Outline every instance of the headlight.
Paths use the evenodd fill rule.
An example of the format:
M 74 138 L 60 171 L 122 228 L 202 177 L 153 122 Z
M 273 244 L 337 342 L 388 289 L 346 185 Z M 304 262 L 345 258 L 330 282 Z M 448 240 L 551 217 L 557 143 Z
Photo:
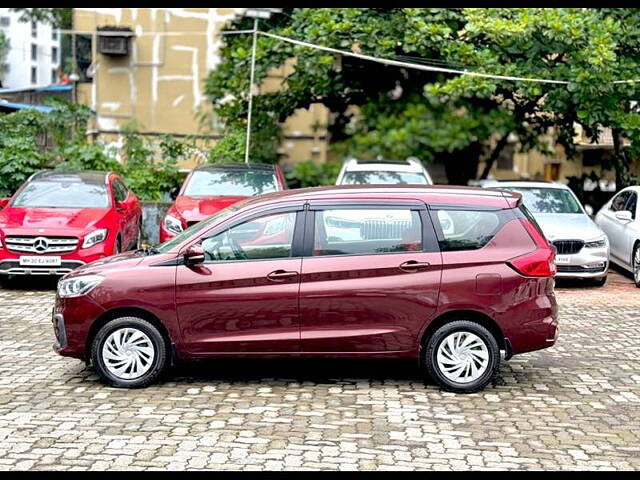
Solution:
M 607 239 L 606 236 L 605 236 L 593 241 L 585 242 L 585 247 L 588 248 L 601 248 L 606 247 L 607 243 Z
M 167 230 L 173 233 L 177 234 L 183 231 L 182 222 L 177 218 L 170 215 L 166 215 L 164 219 L 164 225 Z
M 84 276 L 80 276 L 68 279 L 61 279 L 58 284 L 58 293 L 59 297 L 64 298 L 78 297 L 88 293 L 101 283 L 104 277 L 97 275 L 86 275 Z
M 88 248 L 97 244 L 105 240 L 107 236 L 107 229 L 99 229 L 92 232 L 85 236 L 84 242 L 81 248 Z

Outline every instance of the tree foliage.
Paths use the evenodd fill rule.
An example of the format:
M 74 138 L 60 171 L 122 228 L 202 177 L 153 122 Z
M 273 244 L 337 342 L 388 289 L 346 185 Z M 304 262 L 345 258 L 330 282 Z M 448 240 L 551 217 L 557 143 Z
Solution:
M 162 200 L 172 190 L 179 186 L 183 177 L 177 166 L 177 161 L 191 152 L 192 145 L 177 140 L 169 135 L 163 136 L 157 146 L 152 142 L 136 132 L 135 125 L 129 125 L 123 132 L 123 148 L 118 153 L 100 142 L 90 143 L 86 136 L 87 123 L 93 112 L 85 106 L 71 103 L 52 97 L 46 101 L 55 108 L 49 113 L 43 113 L 30 108 L 8 114 L 0 114 L 0 196 L 6 196 L 14 193 L 30 175 L 44 169 L 113 171 L 122 175 L 130 188 L 143 200 Z M 46 149 L 43 141 L 45 135 L 50 136 L 53 146 Z M 117 158 L 117 153 L 121 154 L 121 162 Z
M 612 128 L 618 141 L 616 147 L 617 168 L 620 185 L 629 181 L 627 167 L 636 154 L 640 116 L 630 102 L 639 96 L 637 83 L 613 84 L 614 80 L 635 78 L 639 61 L 640 11 L 630 9 L 534 8 L 507 9 L 417 8 L 389 9 L 365 8 L 299 9 L 287 9 L 260 24 L 261 30 L 325 46 L 427 65 L 511 76 L 566 80 L 569 85 L 493 79 L 386 66 L 345 56 L 339 56 L 259 35 L 257 46 L 256 76 L 258 85 L 273 67 L 281 67 L 287 59 L 295 58 L 295 70 L 286 78 L 281 91 L 255 96 L 253 112 L 256 132 L 277 125 L 300 108 L 306 108 L 313 102 L 323 103 L 332 113 L 329 129 L 332 141 L 342 151 L 357 155 L 380 154 L 391 158 L 415 155 L 427 161 L 439 158 L 444 162 L 451 183 L 463 183 L 476 176 L 479 157 L 495 159 L 510 133 L 517 135 L 520 150 L 548 148 L 540 139 L 553 127 L 556 142 L 563 146 L 569 156 L 576 155 L 574 123 L 581 124 L 593 140 L 603 128 Z M 226 35 L 222 52 L 223 62 L 208 77 L 205 90 L 214 101 L 215 110 L 227 125 L 237 129 L 245 126 L 251 45 L 251 35 Z M 252 138 L 252 151 L 275 153 L 273 137 Z M 250 18 L 237 18 L 227 29 L 248 29 L 253 25 Z M 624 146 L 622 138 L 632 141 L 629 147 Z

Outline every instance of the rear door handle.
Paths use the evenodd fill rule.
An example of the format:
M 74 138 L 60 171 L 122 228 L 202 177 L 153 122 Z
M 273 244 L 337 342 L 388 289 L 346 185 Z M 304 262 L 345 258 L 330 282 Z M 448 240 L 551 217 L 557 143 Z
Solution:
M 276 282 L 280 282 L 296 276 L 298 275 L 298 272 L 294 271 L 277 270 L 268 274 L 267 277 L 268 280 Z
M 405 262 L 400 265 L 399 266 L 400 269 L 407 272 L 415 272 L 421 269 L 422 269 L 426 268 L 430 266 L 430 263 L 426 262 L 419 262 L 412 260 Z

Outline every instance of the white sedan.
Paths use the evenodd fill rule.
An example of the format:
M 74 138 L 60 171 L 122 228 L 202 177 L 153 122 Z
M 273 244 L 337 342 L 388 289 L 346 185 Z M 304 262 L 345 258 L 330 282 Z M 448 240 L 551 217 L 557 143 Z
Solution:
M 602 207 L 595 217 L 595 221 L 608 236 L 610 244 L 610 260 L 633 274 L 635 285 L 640 288 L 640 220 L 638 206 L 638 197 L 640 193 L 640 186 L 631 186 L 620 191 Z

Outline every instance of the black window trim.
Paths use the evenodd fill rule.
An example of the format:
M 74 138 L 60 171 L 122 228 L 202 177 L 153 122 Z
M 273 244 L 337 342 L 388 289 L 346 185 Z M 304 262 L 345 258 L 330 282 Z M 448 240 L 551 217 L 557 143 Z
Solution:
M 296 205 L 280 206 L 273 208 L 262 209 L 252 214 L 245 215 L 230 222 L 213 228 L 202 235 L 194 242 L 188 245 L 200 244 L 205 240 L 244 223 L 252 221 L 255 219 L 267 216 L 284 213 L 296 213 L 296 217 L 294 223 L 294 231 L 292 240 L 291 255 L 288 257 L 284 257 L 257 259 L 248 259 L 217 261 L 206 261 L 201 264 L 208 265 L 213 265 L 231 263 L 240 263 L 262 261 L 288 260 L 302 257 L 304 239 L 305 205 L 300 204 Z M 178 259 L 178 264 L 183 264 L 181 255 L 186 248 L 181 250 Z
M 423 202 L 415 201 L 391 201 L 387 202 L 376 200 L 371 202 L 355 201 L 320 201 L 309 203 L 305 220 L 303 258 L 340 258 L 357 256 L 380 255 L 392 255 L 412 253 L 407 251 L 391 252 L 371 252 L 356 254 L 342 254 L 313 256 L 315 236 L 315 216 L 317 211 L 328 210 L 347 209 L 351 210 L 358 209 L 400 209 L 417 211 L 422 225 L 422 249 L 413 253 L 428 253 L 440 252 L 439 242 L 432 221 L 429 217 L 426 206 Z
M 637 207 L 638 195 L 635 191 L 631 190 L 629 190 L 630 194 L 626 202 L 625 203 L 624 208 L 626 211 L 630 211 L 632 214 L 632 219 L 634 219 L 635 221 Z M 632 211 L 629 207 L 631 202 L 634 197 L 635 197 L 636 202 L 636 206 Z

